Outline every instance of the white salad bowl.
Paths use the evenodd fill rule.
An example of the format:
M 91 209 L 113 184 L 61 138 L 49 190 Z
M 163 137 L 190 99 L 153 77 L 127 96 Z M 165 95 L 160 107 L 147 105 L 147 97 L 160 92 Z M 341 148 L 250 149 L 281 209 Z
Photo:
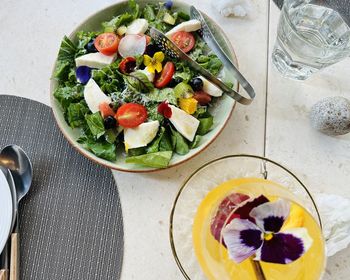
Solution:
M 53 94 L 57 86 L 57 82 L 54 77 L 54 72 L 57 61 L 54 66 L 51 78 L 50 93 L 51 104 L 56 121 L 60 129 L 69 143 L 83 155 L 91 160 L 108 168 L 121 171 L 141 173 L 142 172 L 150 172 L 160 170 L 159 168 L 153 168 L 140 165 L 125 163 L 126 154 L 121 148 L 117 153 L 117 160 L 112 162 L 98 157 L 91 152 L 87 150 L 80 144 L 77 141 L 80 135 L 80 129 L 73 129 L 67 124 L 62 110 L 58 101 L 54 98 Z M 229 120 L 235 106 L 235 101 L 226 95 L 224 95 L 215 101 L 209 111 L 214 116 L 214 123 L 212 129 L 207 134 L 202 137 L 200 144 L 197 148 L 192 149 L 185 155 L 174 154 L 167 168 L 176 166 L 189 160 L 199 154 L 213 142 L 222 131 Z M 76 35 L 78 31 L 97 31 L 101 29 L 101 23 L 109 20 L 113 17 L 125 12 L 128 8 L 128 1 L 122 1 L 97 12 L 89 17 L 80 24 L 69 36 L 72 41 L 76 42 Z M 233 62 L 237 65 L 237 59 L 232 46 L 220 27 L 216 24 L 207 16 L 205 16 L 208 21 L 210 21 L 217 32 L 222 37 L 224 44 L 221 46 L 225 51 Z M 189 13 L 190 5 L 179 1 L 174 1 L 174 7 L 175 9 Z M 238 82 L 232 77 L 225 77 L 226 80 L 233 83 L 236 91 L 239 87 Z M 146 1 L 138 1 L 142 9 L 147 3 L 160 3 L 156 0 L 150 0 Z

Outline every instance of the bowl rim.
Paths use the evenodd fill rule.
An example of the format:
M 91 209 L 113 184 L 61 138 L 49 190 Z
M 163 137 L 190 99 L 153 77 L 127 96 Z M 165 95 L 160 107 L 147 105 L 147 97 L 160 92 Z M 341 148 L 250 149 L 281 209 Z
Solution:
M 219 161 L 231 158 L 252 158 L 269 162 L 279 167 L 291 175 L 302 187 L 304 189 L 311 200 L 316 212 L 321 231 L 323 230 L 322 222 L 320 214 L 315 200 L 308 189 L 296 175 L 290 170 L 283 165 L 279 163 L 264 156 L 261 156 L 249 154 L 236 154 L 232 155 L 228 155 L 210 161 L 204 164 L 192 172 L 183 182 L 178 192 L 177 193 L 171 209 L 171 212 L 169 218 L 169 239 L 173 256 L 178 267 L 183 275 L 187 280 L 192 280 L 187 274 L 181 263 L 176 251 L 173 233 L 173 220 L 176 207 L 178 201 L 180 197 L 182 192 L 186 187 L 187 183 L 199 172 L 203 169 Z
M 51 73 L 50 80 L 49 95 L 50 93 L 50 103 L 54 118 L 57 125 L 67 141 L 71 144 L 72 147 L 82 155 L 95 163 L 107 168 L 118 171 L 130 173 L 151 173 L 170 169 L 171 168 L 176 167 L 191 160 L 204 151 L 214 142 L 226 127 L 232 115 L 237 103 L 235 100 L 229 113 L 220 130 L 205 144 L 196 152 L 192 155 L 175 163 L 170 165 L 165 168 L 160 168 L 130 169 L 119 167 L 117 167 L 115 163 L 102 159 L 97 159 L 90 155 L 91 152 L 81 147 L 65 130 L 59 121 L 58 113 L 55 108 L 55 99 L 53 94 L 54 90 L 54 74 L 57 63 L 57 56 L 56 56 Z M 69 35 L 68 38 L 72 38 L 81 28 L 83 24 L 92 19 L 99 13 L 110 9 L 116 6 L 124 4 L 128 2 L 128 0 L 123 0 L 107 6 L 95 12 L 87 17 L 79 23 L 77 25 Z M 217 28 L 223 36 L 226 42 L 233 59 L 234 64 L 239 68 L 237 56 L 231 42 L 221 27 L 210 17 L 206 13 L 201 11 L 206 16 L 213 22 L 215 23 Z M 191 6 L 188 3 L 176 0 L 176 2 L 186 6 Z M 240 85 L 238 81 L 237 82 L 236 90 L 239 91 Z

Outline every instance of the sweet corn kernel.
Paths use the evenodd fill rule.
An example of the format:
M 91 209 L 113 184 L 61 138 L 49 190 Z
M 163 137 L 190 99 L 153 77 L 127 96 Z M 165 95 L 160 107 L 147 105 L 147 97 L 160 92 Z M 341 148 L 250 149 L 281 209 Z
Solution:
M 180 98 L 179 100 L 179 104 L 180 108 L 186 112 L 186 113 L 191 114 L 195 113 L 197 109 L 197 107 L 198 101 L 196 99 L 192 98 Z

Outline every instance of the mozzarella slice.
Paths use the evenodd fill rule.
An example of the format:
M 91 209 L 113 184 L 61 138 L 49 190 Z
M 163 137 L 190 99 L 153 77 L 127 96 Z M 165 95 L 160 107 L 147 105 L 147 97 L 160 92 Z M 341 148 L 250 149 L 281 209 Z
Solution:
M 135 19 L 135 20 L 131 22 L 131 24 L 127 26 L 126 34 L 129 35 L 134 35 L 139 34 L 137 35 L 143 34 L 147 31 L 148 27 L 148 21 L 145 19 Z
M 193 19 L 179 24 L 166 33 L 166 37 L 167 35 L 168 37 L 175 33 L 180 31 L 193 32 L 199 30 L 201 27 L 201 22 L 198 20 Z
M 93 79 L 90 79 L 86 85 L 85 84 L 84 93 L 84 98 L 89 108 L 92 113 L 95 113 L 99 111 L 99 105 L 103 102 L 111 103 L 111 98 L 103 93 L 103 92 L 97 84 Z
M 207 93 L 212 96 L 217 97 L 218 97 L 222 96 L 223 92 L 222 90 L 212 83 L 203 77 L 201 76 L 198 77 L 203 81 L 203 91 Z
M 147 70 L 147 68 L 146 68 L 142 70 L 138 70 L 138 72 L 140 72 L 146 75 L 149 81 L 152 82 L 153 82 L 155 77 L 155 73 L 152 73 Z
M 124 131 L 124 138 L 125 146 L 126 150 L 134 148 L 144 147 L 148 144 L 156 137 L 159 127 L 159 121 L 153 121 L 149 122 L 143 123 L 138 126 L 134 128 L 125 128 Z
M 192 142 L 195 136 L 197 130 L 200 123 L 199 120 L 180 109 L 172 105 L 169 105 L 172 111 L 172 115 L 170 119 L 169 119 L 172 124 L 173 124 L 177 131 L 187 139 Z
M 91 53 L 78 57 L 75 59 L 76 67 L 83 66 L 87 66 L 91 68 L 95 68 L 100 69 L 105 67 L 113 63 L 117 56 L 117 53 L 111 56 L 107 56 L 100 53 L 101 52 L 97 52 L 95 53 Z

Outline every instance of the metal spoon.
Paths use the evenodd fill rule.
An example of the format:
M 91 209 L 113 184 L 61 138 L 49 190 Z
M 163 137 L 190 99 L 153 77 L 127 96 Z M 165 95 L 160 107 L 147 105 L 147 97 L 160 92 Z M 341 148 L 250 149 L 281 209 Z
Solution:
M 19 146 L 15 145 L 11 145 L 4 148 L 0 153 L 0 164 L 4 166 L 9 169 L 13 177 L 16 189 L 17 203 L 17 209 L 20 201 L 28 192 L 30 188 L 32 181 L 33 173 L 32 169 L 32 165 L 29 158 L 23 150 Z M 10 280 L 19 280 L 19 238 L 18 227 L 19 223 L 18 218 L 18 210 L 16 216 L 17 224 L 16 222 L 16 227 L 11 236 L 11 249 L 10 272 Z
M 0 169 L 5 175 L 7 181 L 11 192 L 12 200 L 12 207 L 13 209 L 11 225 L 9 235 L 10 236 L 13 230 L 16 221 L 17 205 L 16 190 L 13 178 L 11 172 L 0 164 Z M 4 247 L 0 256 L 0 280 L 7 280 L 10 267 L 9 261 L 10 247 L 10 242 L 9 239 L 6 243 L 5 247 Z

